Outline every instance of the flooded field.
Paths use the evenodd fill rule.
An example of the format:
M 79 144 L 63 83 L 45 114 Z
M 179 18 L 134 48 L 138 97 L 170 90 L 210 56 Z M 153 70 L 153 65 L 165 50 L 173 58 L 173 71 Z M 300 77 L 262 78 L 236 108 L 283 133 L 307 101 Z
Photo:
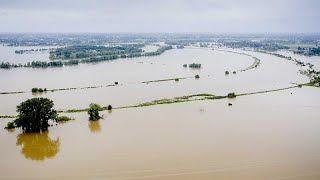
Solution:
M 308 82 L 309 78 L 298 73 L 300 68 L 291 62 L 269 55 L 251 52 L 245 52 L 253 55 L 261 59 L 261 65 L 248 71 L 240 72 L 241 70 L 251 66 L 254 61 L 251 57 L 218 50 L 190 49 L 184 49 L 182 50 L 171 50 L 160 56 L 135 58 L 129 59 L 122 59 L 94 64 L 82 64 L 78 66 L 74 66 L 59 68 L 48 68 L 44 69 L 32 68 L 21 68 L 9 70 L 0 70 L 0 77 L 6 77 L 0 79 L 0 92 L 17 92 L 22 91 L 27 93 L 0 95 L 0 100 L 7 103 L 0 103 L 0 114 L 15 114 L 15 108 L 17 104 L 26 99 L 40 95 L 31 93 L 33 87 L 52 89 L 67 88 L 80 88 L 80 89 L 67 91 L 59 91 L 43 93 L 39 96 L 51 98 L 54 101 L 58 110 L 83 108 L 87 107 L 92 101 L 102 105 L 111 104 L 115 106 L 126 106 L 153 100 L 193 94 L 206 93 L 218 95 L 225 95 L 231 92 L 240 93 L 286 87 L 292 85 L 291 83 L 301 83 Z M 202 64 L 202 69 L 196 69 L 184 68 L 182 64 L 189 64 L 194 62 Z M 170 81 L 147 83 L 141 82 L 168 79 L 174 78 L 188 78 L 183 79 L 178 82 Z M 119 86 L 105 87 L 113 84 L 119 81 Z M 85 87 L 97 87 L 98 85 L 100 88 L 81 89 Z M 226 70 L 231 71 L 230 75 L 225 75 Z M 201 78 L 199 79 L 194 78 L 197 73 Z M 238 73 L 232 74 L 233 70 Z
M 105 118 L 96 122 L 89 122 L 87 113 L 78 113 L 66 114 L 76 120 L 50 127 L 48 132 L 40 134 L 22 134 L 20 130 L 9 131 L 2 129 L 10 119 L 0 119 L 0 179 L 182 179 L 320 179 L 320 122 L 318 117 L 320 90 L 311 86 L 269 93 L 238 97 L 234 99 L 226 99 L 188 102 L 175 104 L 105 111 Z M 94 64 L 85 64 L 60 68 L 37 69 L 33 68 L 20 68 L 8 70 L 0 69 L 0 92 L 11 92 L 24 91 L 20 94 L 0 94 L 0 115 L 16 115 L 16 105 L 29 98 L 41 96 L 52 99 L 55 103 L 55 108 L 59 110 L 86 108 L 92 102 L 104 105 L 111 104 L 115 107 L 128 106 L 160 99 L 203 93 L 226 96 L 229 92 L 245 93 L 289 87 L 294 83 L 307 83 L 309 78 L 299 73 L 300 67 L 289 61 L 267 54 L 228 49 L 228 51 L 248 54 L 261 60 L 260 66 L 241 72 L 255 62 L 250 56 L 228 52 L 223 49 L 218 50 L 185 48 L 170 50 L 159 56 L 122 59 Z M 79 88 L 81 89 L 50 92 L 35 94 L 30 93 L 33 87 L 53 89 L 64 88 Z M 202 63 L 202 69 L 183 68 L 183 64 Z M 176 78 L 185 78 L 178 81 L 144 82 Z M 82 88 L 82 87 L 100 86 L 97 88 Z M 195 79 L 194 75 L 199 75 L 201 79 Z M 225 75 L 226 70 L 230 71 L 230 75 Z M 120 85 L 105 87 L 115 83 Z M 234 106 L 227 106 L 230 102 Z
M 50 61 L 49 57 L 49 53 L 48 51 L 44 51 L 30 52 L 22 54 L 16 54 L 15 51 L 18 50 L 44 49 L 56 48 L 56 46 L 8 46 L 0 44 L 0 52 L 1 56 L 0 58 L 0 62 L 6 62 L 15 63 L 20 64 L 18 63 L 24 64 L 28 62 L 37 61 Z

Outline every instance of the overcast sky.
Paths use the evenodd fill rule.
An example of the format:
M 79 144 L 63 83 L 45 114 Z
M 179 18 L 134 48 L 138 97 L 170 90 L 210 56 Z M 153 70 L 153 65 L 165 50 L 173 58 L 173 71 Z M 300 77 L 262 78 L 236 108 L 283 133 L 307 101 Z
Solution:
M 225 33 L 235 32 L 240 33 L 248 33 L 252 32 L 261 33 L 289 32 L 320 33 L 320 0 L 0 0 L 0 31 L 3 32 L 202 32 Z

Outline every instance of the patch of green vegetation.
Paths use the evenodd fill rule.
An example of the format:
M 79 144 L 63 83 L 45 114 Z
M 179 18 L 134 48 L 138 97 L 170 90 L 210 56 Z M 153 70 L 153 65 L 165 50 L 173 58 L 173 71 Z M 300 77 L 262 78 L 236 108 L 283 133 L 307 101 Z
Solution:
M 195 75 L 195 78 L 198 79 L 201 77 L 199 75 Z
M 62 91 L 71 90 L 75 90 L 80 88 L 61 88 L 59 89 L 55 89 L 47 90 L 53 92 L 58 91 Z
M 258 94 L 273 92 L 285 90 L 299 87 L 301 86 L 301 88 L 303 84 L 299 84 L 301 85 L 297 85 L 283 88 L 268 90 L 263 91 L 259 91 L 255 92 L 247 93 L 238 94 L 237 96 L 244 96 Z
M 16 128 L 16 126 L 14 122 L 8 122 L 6 127 L 4 128 L 9 130 L 10 129 L 12 129 Z
M 44 88 L 32 88 L 31 91 L 32 93 L 36 93 L 39 92 L 40 93 L 47 92 L 47 88 L 42 89 Z
M 145 56 L 153 56 L 160 55 L 166 51 L 172 49 L 173 47 L 169 45 L 165 45 L 161 47 L 154 52 L 150 52 L 146 53 L 143 52 L 142 48 L 145 44 L 128 44 L 124 43 L 124 44 L 111 45 L 107 47 L 100 45 L 78 45 L 66 46 L 59 48 L 51 49 L 49 58 L 54 61 L 49 62 L 43 61 L 34 61 L 23 64 L 17 64 L 6 62 L 0 62 L 0 68 L 7 69 L 23 67 L 28 68 L 26 67 L 39 68 L 58 67 L 62 67 L 66 65 L 77 65 L 80 63 L 87 63 L 113 60 L 121 58 L 129 58 Z
M 68 121 L 73 120 L 73 119 L 67 116 L 57 116 L 56 119 L 57 122 L 64 122 Z
M 255 57 L 250 56 L 254 59 L 254 60 L 253 64 L 250 66 L 246 68 L 241 70 L 243 72 L 257 67 L 261 64 L 261 60 Z
M 311 82 L 303 84 L 305 86 L 316 87 L 320 87 L 320 82 L 315 82 L 311 81 Z
M 200 69 L 201 68 L 201 64 L 193 63 L 188 65 L 190 66 L 188 67 L 193 68 Z
M 50 59 L 61 59 L 66 60 L 83 59 L 87 58 L 90 60 L 95 61 L 100 61 L 99 57 L 103 60 L 107 60 L 111 59 L 108 57 L 113 56 L 117 57 L 120 55 L 124 55 L 128 56 L 131 54 L 143 53 L 141 48 L 145 45 L 141 44 L 118 44 L 120 45 L 111 46 L 105 47 L 107 46 L 85 45 L 76 45 L 63 47 L 55 49 L 50 52 Z
M 0 116 L 0 119 L 4 119 L 9 118 L 7 119 L 17 118 L 17 116 L 13 116 L 3 115 L 4 116 Z
M 158 82 L 173 81 L 177 81 L 178 79 L 178 81 L 183 79 L 187 79 L 189 77 L 185 77 L 181 78 L 175 78 L 165 79 L 157 80 L 147 81 L 141 82 L 145 84 Z
M 89 108 L 87 112 L 89 115 L 89 120 L 95 121 L 101 119 L 99 118 L 103 118 L 99 115 L 99 111 L 103 110 L 102 109 L 100 105 L 93 103 L 92 102 L 89 106 Z
M 157 100 L 149 102 L 139 104 L 135 107 L 153 106 L 156 105 L 165 104 L 169 104 L 178 103 L 190 101 L 189 99 L 160 99 L 162 100 Z
M 19 92 L 0 92 L 0 94 L 6 95 L 7 94 L 19 94 L 26 93 L 21 91 Z
M 204 93 L 202 94 L 189 95 L 187 96 L 176 97 L 169 99 L 164 99 L 156 100 L 149 102 L 138 104 L 139 105 L 121 107 L 118 109 L 129 108 L 139 107 L 150 106 L 166 104 L 170 104 L 186 102 L 194 101 L 207 100 L 221 99 L 227 97 L 225 96 L 217 96 L 210 94 L 206 94 Z
M 154 52 L 148 52 L 144 53 L 144 56 L 153 56 L 160 55 L 166 51 L 171 49 L 174 48 L 170 45 L 168 46 L 163 46 L 159 48 Z
M 25 132 L 42 132 L 48 130 L 49 124 L 49 120 L 55 121 L 57 114 L 56 110 L 53 108 L 54 104 L 52 100 L 45 98 L 33 98 L 25 101 L 21 103 L 17 107 L 17 111 L 19 114 L 18 118 L 14 120 L 16 127 L 21 127 L 24 133 Z
M 226 96 L 229 98 L 235 98 L 236 96 L 236 94 L 234 93 L 230 93 Z
M 89 110 L 88 108 L 84 109 L 72 109 L 64 111 L 61 112 L 68 113 L 72 113 L 85 112 Z
M 31 91 L 35 93 L 36 92 L 38 92 L 38 88 L 32 88 L 32 90 Z

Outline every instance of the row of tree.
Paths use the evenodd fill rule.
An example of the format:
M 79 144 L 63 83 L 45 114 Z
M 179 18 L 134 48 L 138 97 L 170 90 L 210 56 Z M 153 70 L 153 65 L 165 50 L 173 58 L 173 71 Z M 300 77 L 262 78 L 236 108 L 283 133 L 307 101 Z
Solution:
M 153 56 L 160 55 L 166 51 L 172 49 L 173 48 L 170 44 L 169 46 L 165 46 L 161 47 L 158 49 L 156 50 L 158 51 L 152 52 L 148 52 L 144 53 L 144 56 Z
M 34 98 L 26 100 L 17 106 L 18 118 L 13 121 L 8 123 L 6 129 L 12 129 L 17 127 L 22 128 L 23 132 L 42 132 L 47 130 L 50 125 L 50 121 L 54 122 L 61 121 L 69 120 L 72 118 L 64 117 L 58 117 L 57 111 L 53 108 L 54 104 L 52 100 L 45 98 Z M 89 116 L 89 120 L 95 121 L 102 118 L 98 112 L 104 110 L 100 105 L 93 103 L 89 105 L 87 112 Z M 104 109 L 112 110 L 112 106 L 110 105 Z
M 20 67 L 31 67 L 36 68 L 57 67 L 61 67 L 65 65 L 77 65 L 81 62 L 85 63 L 94 62 L 105 61 L 112 60 L 120 58 L 131 58 L 145 56 L 153 56 L 160 55 L 164 52 L 168 50 L 172 49 L 172 46 L 164 46 L 158 49 L 157 51 L 153 52 L 148 52 L 143 54 L 141 49 L 138 50 L 133 48 L 134 46 L 130 48 L 126 47 L 128 48 L 118 47 L 118 49 L 123 49 L 123 53 L 116 53 L 112 54 L 112 53 L 109 54 L 105 52 L 95 56 L 89 57 L 85 56 L 81 56 L 81 57 L 85 57 L 87 58 L 79 59 L 72 59 L 65 61 L 59 60 L 61 61 L 53 61 L 49 62 L 43 61 L 35 61 L 29 62 L 25 64 L 17 64 L 6 62 L 1 62 L 0 64 L 0 68 L 5 69 L 15 68 Z M 96 47 L 101 47 L 99 46 L 93 46 Z M 100 49 L 105 49 L 103 48 L 97 48 Z M 105 46 L 100 46 L 103 47 Z
M 71 60 L 67 61 L 53 61 L 49 62 L 43 61 L 34 61 L 23 64 L 19 63 L 20 64 L 16 64 L 7 62 L 1 62 L 0 64 L 0 68 L 5 69 L 15 68 L 22 67 L 31 67 L 36 68 L 43 67 L 41 68 L 48 67 L 60 67 L 64 65 L 75 65 L 79 64 L 79 60 Z
M 118 45 L 104 46 L 84 45 L 81 45 L 69 46 L 55 49 L 50 52 L 50 59 L 60 59 L 64 60 L 73 59 L 80 59 L 96 57 L 111 56 L 115 56 L 139 53 L 143 52 L 141 48 L 145 45 L 142 44 L 122 44 Z

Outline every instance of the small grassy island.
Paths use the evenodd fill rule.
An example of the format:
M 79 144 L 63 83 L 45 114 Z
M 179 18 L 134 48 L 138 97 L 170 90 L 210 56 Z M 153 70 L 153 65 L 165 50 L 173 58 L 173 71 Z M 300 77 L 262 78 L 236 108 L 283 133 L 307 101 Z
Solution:
M 31 92 L 32 90 L 32 93 L 38 93 L 36 92 L 42 93 L 43 92 L 47 92 L 47 88 L 32 88 Z
M 66 122 L 72 120 L 73 120 L 73 119 L 67 116 L 57 116 L 56 118 L 56 122 Z
M 200 69 L 201 68 L 201 64 L 193 63 L 191 64 L 189 64 L 190 69 L 191 68 Z

